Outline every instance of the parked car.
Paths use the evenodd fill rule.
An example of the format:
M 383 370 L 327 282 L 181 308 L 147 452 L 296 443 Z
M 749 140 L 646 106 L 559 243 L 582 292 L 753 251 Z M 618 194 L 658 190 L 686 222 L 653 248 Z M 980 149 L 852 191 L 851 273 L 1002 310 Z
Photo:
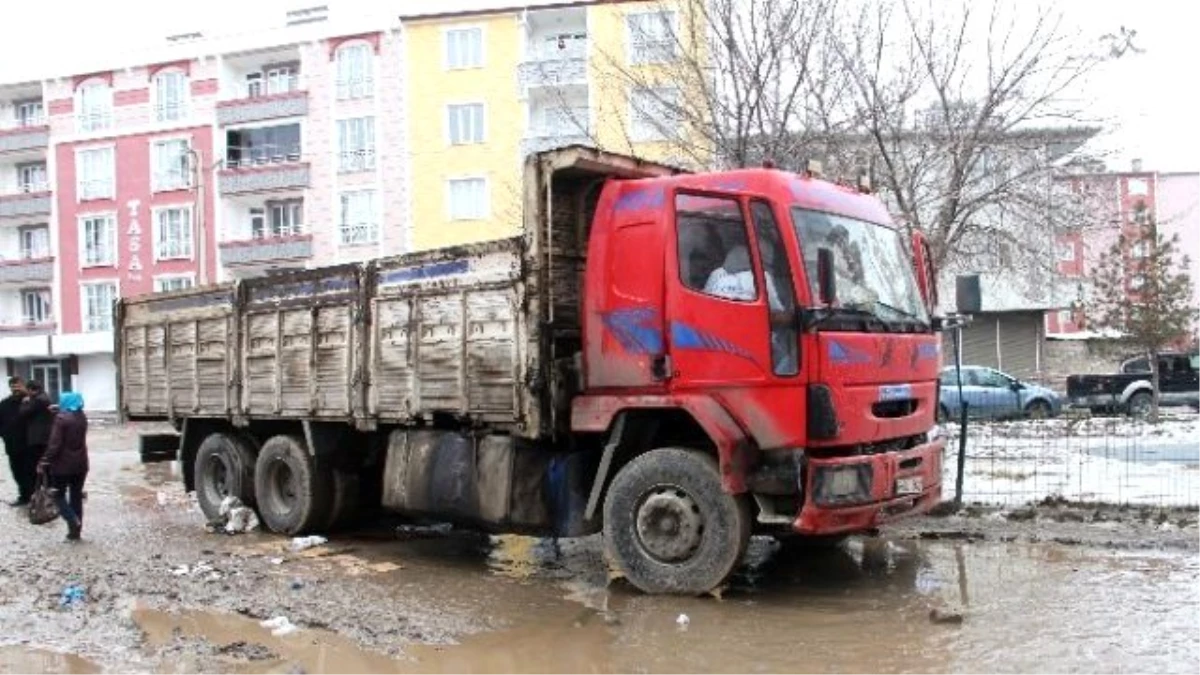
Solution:
M 1022 381 L 1015 377 L 991 368 L 979 366 L 963 366 L 961 370 L 962 376 L 961 399 L 959 391 L 957 369 L 952 366 L 943 369 L 940 375 L 939 417 L 943 419 L 956 420 L 961 418 L 962 400 L 967 402 L 968 416 L 973 419 L 1003 419 L 1026 418 L 1040 419 L 1059 415 L 1063 406 L 1063 399 L 1058 393 L 1042 386 Z
M 1149 413 L 1152 403 L 1153 389 L 1148 357 L 1142 356 L 1127 359 L 1121 363 L 1118 374 L 1072 375 L 1067 378 L 1067 394 L 1072 406 L 1089 409 L 1095 413 L 1110 412 L 1125 413 L 1135 416 L 1143 416 Z M 1185 406 L 1200 407 L 1200 353 L 1166 352 L 1159 355 L 1159 402 L 1161 406 Z

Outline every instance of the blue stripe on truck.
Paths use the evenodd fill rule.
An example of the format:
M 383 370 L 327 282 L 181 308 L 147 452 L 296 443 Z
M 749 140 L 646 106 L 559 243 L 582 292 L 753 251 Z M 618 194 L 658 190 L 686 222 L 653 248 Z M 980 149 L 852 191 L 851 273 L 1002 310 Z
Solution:
M 464 259 L 437 263 L 421 266 L 404 268 L 381 273 L 378 278 L 378 285 L 384 286 L 456 275 L 468 272 L 470 268 L 469 261 Z

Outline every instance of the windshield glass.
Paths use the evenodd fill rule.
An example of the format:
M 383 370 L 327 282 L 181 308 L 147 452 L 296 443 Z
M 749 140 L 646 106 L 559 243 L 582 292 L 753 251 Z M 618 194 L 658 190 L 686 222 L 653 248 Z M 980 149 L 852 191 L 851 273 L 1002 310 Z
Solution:
M 869 311 L 883 321 L 914 320 L 927 323 L 929 319 L 920 295 L 911 262 L 897 231 L 883 226 L 832 214 L 793 207 L 791 211 L 813 297 L 818 297 L 817 254 L 818 248 L 829 248 L 833 254 L 838 301 L 841 306 Z

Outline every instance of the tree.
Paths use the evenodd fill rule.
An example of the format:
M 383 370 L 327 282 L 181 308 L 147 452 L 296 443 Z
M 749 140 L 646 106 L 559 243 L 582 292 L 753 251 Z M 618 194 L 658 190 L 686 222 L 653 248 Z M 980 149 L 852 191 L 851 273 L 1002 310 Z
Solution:
M 675 152 L 708 167 L 754 166 L 769 158 L 781 167 L 800 171 L 807 159 L 821 159 L 830 177 L 852 180 L 867 172 L 905 229 L 923 231 L 929 239 L 935 264 L 947 273 L 1001 267 L 1021 271 L 1017 278 L 1031 289 L 1044 286 L 1055 271 L 1053 232 L 1076 227 L 1086 214 L 1051 177 L 1099 129 L 1082 123 L 1089 104 L 1075 93 L 1100 64 L 1131 51 L 1134 30 L 1103 36 L 1081 36 L 1055 11 L 1005 3 L 863 0 L 681 0 L 687 18 L 671 36 L 677 56 L 652 68 L 631 65 L 623 53 L 610 55 L 611 85 L 651 94 L 649 117 Z M 685 50 L 696 30 L 708 34 L 704 50 Z
M 1154 393 L 1150 419 L 1157 420 L 1159 379 L 1158 356 L 1168 346 L 1187 339 L 1200 315 L 1200 310 L 1193 305 L 1192 282 L 1188 273 L 1189 258 L 1179 250 L 1179 234 L 1166 238 L 1159 231 L 1153 214 L 1142 212 L 1135 223 L 1121 233 L 1091 275 L 1093 291 L 1087 301 L 1085 311 L 1089 327 L 1119 335 L 1118 342 L 1145 355 L 1150 363 Z

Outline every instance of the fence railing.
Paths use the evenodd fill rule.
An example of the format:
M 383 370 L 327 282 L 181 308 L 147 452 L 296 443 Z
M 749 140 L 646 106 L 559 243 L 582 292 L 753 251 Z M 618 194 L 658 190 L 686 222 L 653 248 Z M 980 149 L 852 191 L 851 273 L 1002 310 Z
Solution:
M 959 469 L 960 441 L 966 436 L 962 449 L 962 502 L 1015 506 L 1057 497 L 1075 502 L 1159 506 L 1194 506 L 1200 504 L 1200 415 L 1188 408 L 1167 408 L 1156 422 L 1124 416 L 1098 417 L 1068 413 L 1044 419 L 969 419 L 964 428 L 954 421 L 942 424 L 948 438 L 943 480 L 945 498 L 953 498 Z
M 301 160 L 301 148 L 299 144 L 289 144 L 287 145 L 267 145 L 248 147 L 230 146 L 227 151 L 225 166 L 230 169 L 296 162 Z

